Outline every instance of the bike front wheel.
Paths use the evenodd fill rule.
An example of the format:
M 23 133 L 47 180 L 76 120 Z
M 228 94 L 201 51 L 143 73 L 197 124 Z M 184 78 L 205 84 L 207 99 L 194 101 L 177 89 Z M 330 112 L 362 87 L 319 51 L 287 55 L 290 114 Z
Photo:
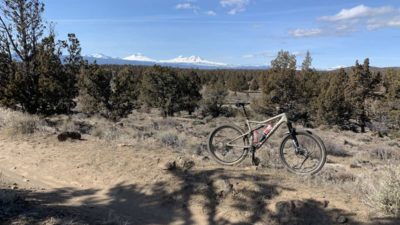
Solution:
M 244 160 L 247 155 L 248 151 L 249 141 L 247 136 L 243 136 L 244 133 L 239 127 L 230 125 L 224 125 L 217 128 L 210 133 L 208 140 L 208 149 L 213 159 L 219 163 L 223 165 L 228 165 L 230 166 L 238 164 Z
M 294 138 L 290 134 L 286 136 L 282 142 L 280 149 L 280 158 L 285 167 L 291 172 L 302 175 L 310 175 L 315 174 L 321 170 L 324 165 L 326 161 L 326 150 L 324 144 L 320 140 L 320 139 L 311 134 L 307 132 L 299 131 L 301 132 L 296 132 L 296 138 L 298 142 L 298 146 L 296 149 Z

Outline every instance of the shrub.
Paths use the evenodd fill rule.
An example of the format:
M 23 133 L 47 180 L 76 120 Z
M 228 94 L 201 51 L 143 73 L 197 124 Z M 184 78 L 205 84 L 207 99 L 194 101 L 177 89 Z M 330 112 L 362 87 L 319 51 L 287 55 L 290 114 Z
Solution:
M 164 145 L 175 148 L 183 147 L 185 143 L 184 142 L 175 132 L 162 132 L 160 133 L 159 134 L 159 139 Z
M 380 160 L 388 160 L 393 159 L 397 160 L 400 159 L 400 153 L 399 149 L 395 149 L 382 147 L 377 147 L 379 148 L 375 148 L 369 151 L 371 159 L 372 158 L 376 158 Z
M 7 134 L 11 136 L 18 135 L 23 135 L 32 134 L 38 129 L 39 123 L 39 118 L 36 116 L 18 112 L 15 112 L 9 111 L 7 115 L 3 118 L 4 128 Z
M 325 141 L 326 151 L 327 149 L 327 154 L 330 155 L 340 157 L 346 157 L 350 156 L 350 154 L 340 146 L 337 144 L 329 141 Z
M 364 202 L 370 206 L 388 215 L 399 216 L 400 214 L 400 166 L 388 167 L 390 166 L 384 168 L 375 174 L 370 175 L 362 180 L 360 184 L 360 189 L 364 196 Z
M 216 83 L 211 85 L 207 87 L 206 87 L 205 91 L 203 95 L 203 98 L 201 106 L 201 115 L 206 116 L 210 115 L 214 117 L 217 117 L 224 113 L 224 109 L 223 106 L 225 102 L 225 99 L 228 94 L 228 93 L 222 83 L 218 82 Z
M 347 182 L 352 182 L 356 180 L 356 177 L 351 173 L 341 168 L 327 167 L 323 170 L 316 176 L 314 178 L 318 180 L 322 183 L 326 183 L 341 184 Z

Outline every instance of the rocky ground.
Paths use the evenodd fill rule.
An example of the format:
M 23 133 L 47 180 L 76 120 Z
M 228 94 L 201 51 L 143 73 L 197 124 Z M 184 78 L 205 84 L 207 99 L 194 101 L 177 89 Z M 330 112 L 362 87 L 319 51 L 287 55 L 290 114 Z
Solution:
M 307 177 L 290 174 L 279 164 L 276 154 L 282 136 L 279 132 L 257 156 L 263 161 L 259 167 L 251 166 L 249 159 L 237 167 L 221 167 L 209 158 L 205 146 L 207 134 L 218 125 L 229 122 L 229 117 L 204 121 L 187 118 L 161 119 L 157 114 L 136 112 L 126 119 L 116 124 L 97 118 L 76 115 L 72 117 L 61 116 L 44 119 L 23 118 L 19 115 L 3 111 L 0 120 L 0 169 L 1 173 L 0 200 L 0 224 L 372 224 L 400 224 L 399 218 L 389 216 L 369 204 L 363 191 L 367 179 L 388 167 L 396 167 L 400 161 L 398 141 L 375 136 L 371 133 L 359 134 L 324 128 L 314 130 L 325 140 L 329 154 L 327 164 L 319 174 Z M 64 131 L 76 131 L 83 134 L 82 139 L 59 142 L 57 135 Z

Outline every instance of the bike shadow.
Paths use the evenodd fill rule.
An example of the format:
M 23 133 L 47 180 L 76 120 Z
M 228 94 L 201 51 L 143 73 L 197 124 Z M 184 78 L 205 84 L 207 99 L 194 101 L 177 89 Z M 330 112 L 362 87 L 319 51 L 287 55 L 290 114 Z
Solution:
M 174 182 L 157 182 L 143 186 L 125 183 L 120 183 L 107 190 L 93 189 L 80 190 L 72 188 L 57 189 L 49 192 L 33 192 L 13 190 L 6 190 L 7 192 L 21 195 L 23 200 L 20 205 L 12 210 L 5 204 L 0 205 L 0 224 L 8 224 L 14 220 L 22 217 L 28 221 L 36 221 L 28 224 L 42 224 L 38 221 L 44 221 L 50 217 L 63 218 L 75 218 L 83 223 L 92 224 L 170 224 L 174 223 L 185 224 L 231 224 L 235 225 L 254 224 L 337 224 L 341 223 L 365 225 L 380 224 L 399 224 L 399 218 L 372 218 L 370 223 L 362 223 L 354 220 L 354 213 L 327 206 L 327 204 L 313 199 L 299 200 L 294 199 L 275 203 L 274 198 L 280 195 L 285 191 L 298 192 L 296 188 L 282 186 L 268 175 L 254 174 L 254 171 L 227 171 L 223 169 L 193 170 L 177 169 L 165 171 L 166 175 L 172 175 Z M 104 193 L 105 199 L 97 197 L 100 193 Z

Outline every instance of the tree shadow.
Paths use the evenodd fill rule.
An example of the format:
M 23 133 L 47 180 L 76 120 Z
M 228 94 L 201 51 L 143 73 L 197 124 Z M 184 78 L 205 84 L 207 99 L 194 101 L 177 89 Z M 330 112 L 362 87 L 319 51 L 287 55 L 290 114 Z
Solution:
M 276 211 L 270 211 L 272 199 L 280 194 L 282 190 L 291 191 L 298 191 L 296 189 L 284 187 L 273 183 L 268 175 L 263 176 L 252 174 L 255 172 L 228 172 L 222 169 L 198 170 L 190 170 L 176 169 L 166 172 L 174 176 L 174 184 L 158 182 L 145 187 L 133 184 L 120 183 L 108 190 L 91 189 L 79 190 L 72 188 L 57 189 L 49 192 L 34 192 L 2 189 L 1 193 L 5 192 L 9 195 L 22 196 L 5 203 L 1 200 L 6 194 L 0 194 L 0 224 L 9 224 L 22 218 L 30 224 L 42 224 L 47 218 L 71 218 L 78 222 L 74 224 L 124 224 L 169 224 L 177 222 L 181 224 L 232 224 L 236 225 L 253 224 L 335 224 L 339 223 L 356 224 L 363 224 L 352 219 L 354 214 L 342 210 L 329 207 L 324 203 L 311 199 L 301 201 L 297 200 L 279 202 L 275 205 Z M 399 224 L 399 218 L 375 218 L 367 225 L 378 224 Z

